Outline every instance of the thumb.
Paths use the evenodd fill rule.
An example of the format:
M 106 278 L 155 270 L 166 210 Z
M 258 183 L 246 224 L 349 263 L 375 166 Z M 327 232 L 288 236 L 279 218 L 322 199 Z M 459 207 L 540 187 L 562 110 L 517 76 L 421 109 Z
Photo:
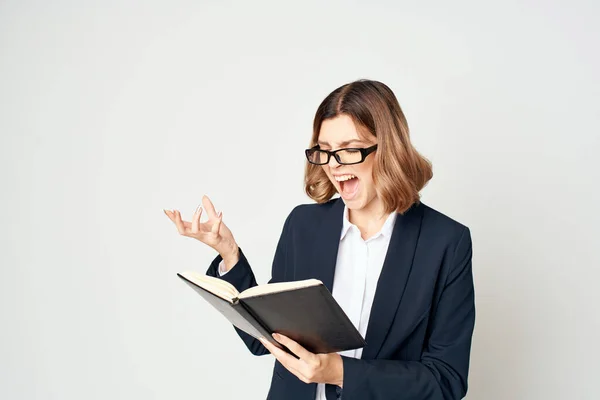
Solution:
M 211 229 L 211 232 L 216 235 L 220 234 L 219 233 L 220 228 L 222 220 L 222 212 L 218 212 L 220 213 L 217 215 L 218 220 L 214 223 Z
M 209 198 L 207 197 L 209 196 L 204 195 L 202 199 L 202 203 L 205 210 L 206 209 L 209 219 L 213 219 L 218 218 L 218 217 L 213 204 Z

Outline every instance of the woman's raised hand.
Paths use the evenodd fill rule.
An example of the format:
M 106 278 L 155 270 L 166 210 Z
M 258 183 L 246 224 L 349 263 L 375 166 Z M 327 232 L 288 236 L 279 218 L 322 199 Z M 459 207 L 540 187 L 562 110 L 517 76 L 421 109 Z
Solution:
M 216 213 L 214 206 L 207 196 L 203 196 L 202 201 L 202 206 L 199 205 L 194 213 L 190 222 L 182 220 L 179 210 L 164 210 L 165 213 L 176 226 L 178 231 L 182 235 L 196 239 L 209 246 L 218 252 L 224 261 L 226 271 L 234 266 L 239 259 L 238 250 L 238 246 L 230 230 L 222 221 L 222 212 Z M 204 208 L 209 219 L 205 222 L 200 222 L 203 211 Z

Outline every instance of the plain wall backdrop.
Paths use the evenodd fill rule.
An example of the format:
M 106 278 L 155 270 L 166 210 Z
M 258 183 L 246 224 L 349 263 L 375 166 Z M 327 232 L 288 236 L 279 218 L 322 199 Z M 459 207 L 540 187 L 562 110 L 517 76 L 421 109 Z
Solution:
M 394 90 L 407 117 L 416 148 L 433 162 L 435 176 L 423 192 L 423 202 L 472 228 L 477 320 L 472 350 L 469 399 L 599 399 L 600 350 L 599 281 L 600 83 L 599 3 L 590 1 L 415 2 L 391 1 L 350 2 L 180 1 L 4 1 L 0 1 L 0 399 L 265 399 L 274 358 L 251 356 L 226 320 L 176 277 L 176 272 L 191 269 L 204 272 L 216 253 L 197 241 L 179 236 L 161 209 L 178 208 L 188 220 L 203 194 L 210 195 L 247 255 L 260 282 L 266 282 L 283 221 L 295 204 L 311 202 L 303 193 L 304 148 L 308 145 L 315 110 L 324 97 L 338 86 L 359 78 L 379 79 Z

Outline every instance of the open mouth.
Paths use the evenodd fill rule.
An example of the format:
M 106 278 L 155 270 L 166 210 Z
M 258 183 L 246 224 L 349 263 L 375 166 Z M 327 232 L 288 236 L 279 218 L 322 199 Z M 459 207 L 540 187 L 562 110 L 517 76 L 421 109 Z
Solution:
M 351 174 L 344 175 L 334 176 L 334 178 L 339 184 L 341 189 L 340 194 L 344 199 L 352 199 L 356 194 L 358 190 L 359 184 L 359 178 Z

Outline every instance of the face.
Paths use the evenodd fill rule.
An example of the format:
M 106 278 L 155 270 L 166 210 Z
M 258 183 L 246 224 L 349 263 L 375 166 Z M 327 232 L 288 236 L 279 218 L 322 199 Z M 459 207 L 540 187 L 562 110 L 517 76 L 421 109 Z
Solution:
M 370 153 L 362 163 L 350 165 L 340 165 L 332 155 L 328 164 L 321 166 L 350 210 L 364 210 L 373 206 L 377 198 L 372 174 L 375 153 Z M 323 150 L 336 150 L 342 148 L 366 148 L 376 144 L 376 138 L 371 135 L 367 137 L 361 137 L 358 132 L 352 119 L 346 115 L 342 115 L 323 121 L 319 132 L 318 143 Z

